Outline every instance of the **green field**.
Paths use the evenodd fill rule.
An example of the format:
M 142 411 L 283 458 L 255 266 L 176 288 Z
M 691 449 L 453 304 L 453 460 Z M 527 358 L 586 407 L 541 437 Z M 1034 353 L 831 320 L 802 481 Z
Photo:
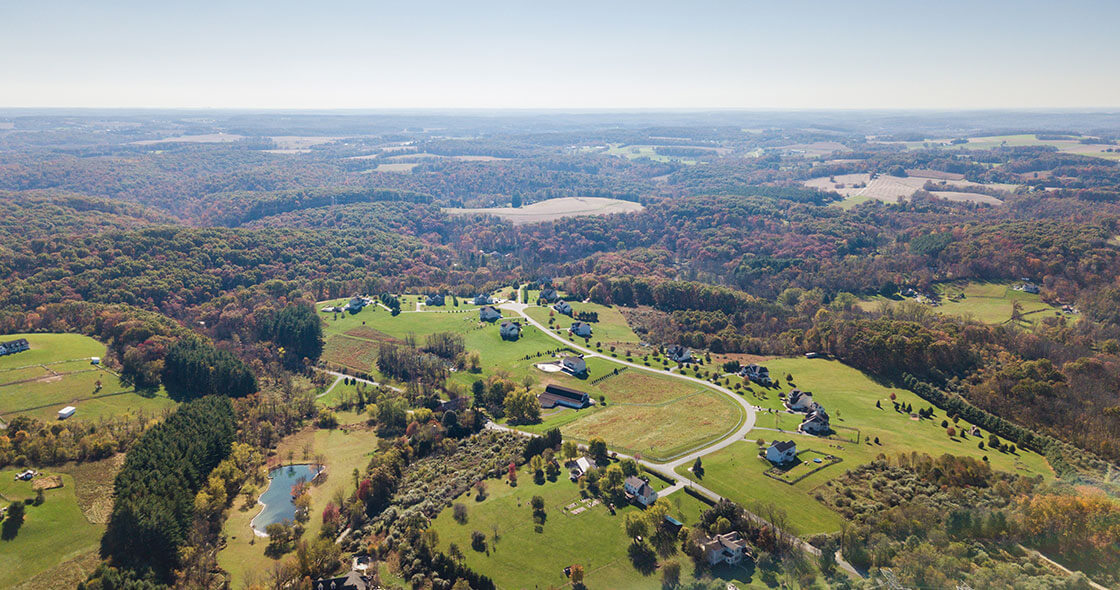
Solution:
M 573 314 L 585 311 L 598 313 L 598 322 L 591 322 L 593 333 L 591 342 L 600 342 L 606 345 L 619 343 L 632 344 L 638 343 L 640 339 L 629 326 L 625 318 L 617 308 L 591 303 L 572 302 Z M 550 307 L 529 307 L 526 311 L 527 315 L 543 325 L 554 328 L 561 328 L 565 333 L 574 320 L 570 317 L 556 312 Z M 549 319 L 554 323 L 550 326 Z
M 1032 294 L 1013 289 L 1017 282 L 967 282 L 940 283 L 933 288 L 941 295 L 940 305 L 931 308 L 939 313 L 972 318 L 987 324 L 1005 324 L 1011 322 L 1013 302 L 1018 302 L 1021 306 L 1021 320 L 1017 323 L 1021 327 L 1031 327 L 1037 324 L 1042 318 L 1061 313 L 1059 309 L 1044 302 L 1039 294 Z M 860 307 L 871 311 L 882 305 L 896 305 L 902 301 L 913 301 L 909 299 L 893 299 L 879 296 L 861 302 Z
M 670 156 L 658 154 L 654 149 L 659 146 L 645 145 L 634 145 L 613 144 L 604 152 L 610 155 L 621 156 L 629 159 L 648 158 L 651 160 L 659 162 L 677 162 L 688 165 L 694 165 L 698 163 L 697 159 L 689 157 L 674 156 Z
M 44 571 L 94 550 L 98 547 L 105 526 L 91 523 L 83 514 L 76 497 L 75 482 L 73 476 L 62 474 L 63 487 L 44 491 L 44 504 L 39 506 L 27 505 L 24 523 L 12 540 L 0 540 L 0 575 L 5 587 L 27 580 Z M 11 501 L 35 498 L 32 482 L 14 481 L 14 476 L 19 470 L 2 470 L 0 474 L 0 494 L 6 507 Z
M 440 549 L 447 551 L 450 543 L 455 543 L 465 555 L 464 564 L 492 578 L 499 588 L 562 587 L 569 583 L 562 570 L 567 566 L 579 563 L 585 568 L 585 584 L 592 588 L 614 588 L 657 589 L 661 587 L 658 573 L 644 575 L 634 568 L 628 556 L 629 539 L 625 535 L 623 524 L 626 513 L 639 509 L 629 506 L 621 508 L 613 517 L 601 503 L 574 515 L 565 507 L 582 500 L 577 486 L 565 478 L 539 485 L 533 484 L 530 473 L 523 471 L 516 488 L 495 480 L 488 480 L 488 496 L 480 502 L 471 493 L 454 500 L 467 507 L 467 522 L 461 525 L 454 520 L 450 509 L 445 510 L 432 522 L 431 529 L 438 533 Z M 696 524 L 705 505 L 681 491 L 657 501 L 667 503 L 670 514 L 688 525 Z M 742 588 L 766 587 L 756 579 L 752 580 L 749 570 L 740 567 L 718 569 L 717 576 Z M 536 532 L 529 501 L 536 494 L 545 500 L 546 519 L 541 532 Z M 692 561 L 678 551 L 668 559 L 676 559 L 682 566 L 682 584 L 694 580 Z M 471 531 L 483 532 L 487 538 L 488 554 L 471 549 Z M 499 540 L 492 541 L 495 526 Z
M 138 392 L 132 388 L 121 386 L 119 378 L 102 365 L 94 366 L 88 361 L 91 356 L 105 357 L 107 351 L 104 345 L 86 336 L 75 334 L 36 334 L 7 335 L 0 338 L 6 340 L 23 337 L 28 339 L 31 346 L 30 350 L 0 358 L 0 418 L 6 419 L 18 414 L 29 415 L 44 421 L 57 421 L 57 411 L 68 405 L 76 406 L 77 412 L 71 420 L 89 420 L 131 413 L 155 414 L 174 405 L 163 390 L 152 392 Z M 101 381 L 101 389 L 97 390 L 97 381 Z
M 840 530 L 840 516 L 813 498 L 814 489 L 855 466 L 871 461 L 878 453 L 893 454 L 915 451 L 937 456 L 948 453 L 979 458 L 987 456 L 993 468 L 1018 474 L 1053 476 L 1043 456 L 1024 450 L 1012 454 L 978 448 L 977 443 L 988 438 L 985 430 L 980 438 L 949 438 L 939 423 L 947 417 L 939 409 L 932 420 L 915 420 L 905 413 L 894 412 L 889 395 L 894 392 L 899 403 L 909 403 L 917 410 L 931 405 L 909 391 L 885 387 L 859 371 L 835 361 L 821 359 L 783 358 L 766 361 L 772 375 L 780 379 L 782 391 L 790 391 L 793 386 L 813 392 L 814 400 L 823 405 L 830 414 L 833 428 L 841 435 L 836 439 L 826 439 L 793 433 L 800 416 L 777 411 L 781 406 L 776 390 L 768 390 L 765 399 L 751 398 L 753 403 L 778 413 L 759 413 L 755 428 L 747 437 L 768 441 L 793 439 L 800 450 L 809 449 L 839 457 L 843 462 L 826 467 L 791 485 L 763 475 L 771 464 L 758 456 L 758 447 L 752 442 L 741 442 L 702 458 L 705 474 L 701 481 L 708 488 L 746 506 L 756 502 L 771 503 L 784 508 L 794 499 L 798 508 L 786 510 L 793 529 L 802 534 Z M 966 430 L 971 426 L 962 420 L 955 426 L 957 431 Z M 783 377 L 788 373 L 795 377 L 792 386 Z M 688 476 L 687 465 L 677 471 Z M 860 443 L 854 443 L 857 429 Z M 883 409 L 875 407 L 878 400 Z
M 551 428 L 559 428 L 565 437 L 584 442 L 593 437 L 602 437 L 612 449 L 656 461 L 665 461 L 731 433 L 745 418 L 741 407 L 724 394 L 699 384 L 652 372 L 623 366 L 605 358 L 595 357 L 586 359 L 590 375 L 587 379 L 580 379 L 561 373 L 538 373 L 541 385 L 554 383 L 585 391 L 595 399 L 605 398 L 606 405 L 599 404 L 583 410 L 561 409 L 542 411 L 542 423 L 520 428 L 539 433 Z M 596 384 L 594 379 L 604 376 L 608 377 Z M 613 375 L 614 369 L 619 369 L 619 374 Z
M 295 463 L 306 462 L 321 454 L 325 459 L 327 472 L 326 479 L 312 488 L 312 501 L 305 539 L 321 530 L 323 509 L 338 490 L 347 495 L 354 490 L 353 469 L 364 470 L 377 446 L 377 437 L 373 432 L 355 427 L 326 430 L 307 428 L 281 441 L 273 460 L 287 462 L 288 451 L 293 452 Z M 242 588 L 249 582 L 266 580 L 267 571 L 277 562 L 264 554 L 268 542 L 267 538 L 256 538 L 249 524 L 260 510 L 260 506 L 255 504 L 245 507 L 243 496 L 235 501 L 221 532 L 227 539 L 227 544 L 218 555 L 218 564 L 231 575 L 231 588 Z M 358 415 L 351 413 L 338 413 L 341 425 L 362 423 Z M 257 495 L 264 492 L 262 488 L 257 491 Z

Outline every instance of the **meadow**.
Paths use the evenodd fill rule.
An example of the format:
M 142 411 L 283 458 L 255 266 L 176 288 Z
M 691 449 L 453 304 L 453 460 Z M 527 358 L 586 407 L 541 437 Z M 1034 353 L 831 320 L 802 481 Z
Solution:
M 569 217 L 605 215 L 617 213 L 626 213 L 642 211 L 645 206 L 632 201 L 595 197 L 562 197 L 535 202 L 521 207 L 463 208 L 444 208 L 442 212 L 452 215 L 466 215 L 479 214 L 496 216 L 516 224 L 536 223 Z
M 79 558 L 97 549 L 105 525 L 91 523 L 83 513 L 77 499 L 74 477 L 68 474 L 49 472 L 62 478 L 63 487 L 44 491 L 44 502 L 40 505 L 27 504 L 25 520 L 13 539 L 0 539 L 0 578 L 6 588 L 30 579 L 65 562 Z M 21 501 L 35 497 L 31 482 L 14 480 L 14 475 L 22 470 L 1 470 L 0 475 L 0 495 L 5 506 L 14 501 Z
M 607 346 L 614 344 L 636 344 L 641 340 L 629 325 L 625 317 L 617 308 L 588 302 L 571 302 L 574 314 L 581 312 L 593 312 L 598 314 L 598 321 L 592 323 L 592 342 L 599 342 Z M 562 334 L 567 338 L 567 330 L 575 319 L 559 313 L 550 307 L 533 307 L 526 308 L 525 312 L 528 316 L 546 326 L 561 330 Z
M 1041 300 L 1041 296 L 1014 289 L 1018 282 L 961 282 L 938 283 L 934 288 L 941 297 L 940 305 L 931 308 L 939 313 L 974 319 L 987 324 L 1007 324 L 1011 322 L 1013 306 L 1016 301 L 1021 307 L 1021 319 L 1017 322 L 1019 327 L 1030 328 L 1037 324 L 1042 318 L 1062 313 L 1059 309 Z M 906 300 L 875 296 L 859 303 L 862 308 L 869 310 L 877 309 L 881 305 L 895 305 Z
M 132 413 L 156 414 L 175 405 L 162 389 L 150 392 L 122 386 L 117 376 L 102 365 L 92 365 L 88 359 L 95 356 L 105 358 L 106 346 L 84 335 L 35 333 L 7 335 L 1 339 L 28 338 L 30 350 L 0 358 L 0 416 L 6 419 L 19 414 L 28 415 L 47 422 L 57 420 L 57 411 L 68 405 L 76 406 L 77 412 L 71 420 L 89 420 Z
M 948 417 L 936 408 L 933 419 L 917 419 L 906 413 L 895 411 L 890 396 L 894 394 L 898 403 L 913 405 L 914 411 L 931 406 L 909 390 L 886 387 L 859 371 L 831 359 L 777 358 L 763 362 L 780 383 L 780 387 L 768 390 L 765 398 L 751 398 L 754 404 L 774 412 L 759 413 L 755 428 L 747 436 L 752 438 L 703 457 L 704 474 L 700 481 L 705 487 L 746 506 L 759 502 L 785 508 L 792 529 L 801 534 L 838 531 L 842 523 L 840 516 L 817 501 L 814 496 L 815 489 L 854 466 L 869 462 L 881 453 L 888 455 L 916 451 L 934 456 L 949 454 L 979 458 L 987 457 L 993 469 L 1029 476 L 1054 477 L 1043 456 L 1020 448 L 1015 454 L 978 448 L 978 442 L 989 440 L 986 430 L 978 437 L 961 435 L 971 427 L 964 419 L 953 425 L 958 434 L 951 438 L 939 424 Z M 757 441 L 795 440 L 799 451 L 811 450 L 840 457 L 841 463 L 826 467 L 791 485 L 766 476 L 771 463 L 758 457 Z M 795 387 L 812 392 L 814 400 L 826 407 L 837 438 L 824 438 L 794 433 L 801 416 L 782 411 L 778 391 L 787 392 Z M 677 473 L 689 477 L 688 466 L 682 466 Z M 794 376 L 792 383 L 784 378 L 787 374 Z M 773 417 L 782 419 L 776 427 Z
M 489 479 L 485 500 L 471 492 L 454 500 L 467 508 L 467 519 L 463 525 L 455 521 L 451 509 L 446 509 L 432 522 L 431 529 L 437 533 L 439 546 L 445 553 L 454 542 L 465 555 L 464 564 L 494 579 L 498 588 L 562 587 L 569 583 L 562 568 L 576 564 L 584 566 L 586 586 L 595 588 L 661 589 L 660 576 L 655 572 L 644 574 L 635 568 L 628 555 L 629 541 L 622 526 L 627 513 L 640 510 L 631 506 L 620 507 L 613 516 L 602 503 L 588 508 L 576 485 L 564 478 L 538 485 L 533 483 L 531 475 L 523 469 L 516 487 Z M 666 503 L 670 514 L 688 526 L 696 524 L 706 505 L 681 490 L 657 501 Z M 748 566 L 716 569 L 716 579 L 732 583 L 741 588 L 765 588 Z M 679 552 L 679 544 L 672 556 L 659 559 L 660 564 L 671 558 L 682 565 L 681 581 L 686 584 L 695 578 L 691 559 Z M 546 520 L 538 533 L 532 517 L 530 498 L 540 495 L 545 503 Z M 487 551 L 481 552 L 471 548 L 471 531 L 480 531 L 487 536 Z M 574 503 L 585 508 L 577 514 L 567 508 Z

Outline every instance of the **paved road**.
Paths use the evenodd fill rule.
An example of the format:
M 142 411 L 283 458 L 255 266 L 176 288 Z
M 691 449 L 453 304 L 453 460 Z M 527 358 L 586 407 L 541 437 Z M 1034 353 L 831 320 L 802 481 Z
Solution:
M 699 457 L 718 451 L 745 439 L 745 435 L 755 426 L 757 409 L 741 396 L 726 388 L 698 378 L 654 368 L 604 355 L 586 347 L 567 340 L 527 315 L 524 311 L 530 305 L 516 302 L 507 302 L 498 307 L 516 313 L 527 322 L 568 347 L 578 350 L 586 357 L 600 357 L 636 369 L 694 382 L 719 391 L 732 399 L 744 409 L 746 416 L 743 424 L 734 432 L 714 443 L 688 453 L 669 462 L 657 463 L 642 459 L 634 459 L 647 468 L 679 482 L 672 491 L 686 486 L 714 501 L 724 499 L 720 495 L 691 479 L 676 473 L 676 468 L 694 461 Z M 804 551 L 815 556 L 820 554 L 820 550 L 795 536 L 789 535 L 793 542 Z M 837 565 L 851 574 L 862 577 L 861 573 L 837 554 Z M 509 431 L 521 434 L 525 433 L 490 422 L 485 426 L 492 429 Z M 757 523 L 773 526 L 765 520 L 747 510 L 748 516 Z M 618 457 L 633 458 L 619 452 Z

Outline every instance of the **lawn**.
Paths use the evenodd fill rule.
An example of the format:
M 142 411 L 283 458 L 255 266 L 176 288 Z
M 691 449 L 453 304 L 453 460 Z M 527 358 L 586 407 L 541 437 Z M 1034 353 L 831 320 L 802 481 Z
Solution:
M 562 570 L 567 566 L 579 563 L 585 568 L 585 585 L 594 588 L 612 588 L 659 589 L 661 585 L 659 573 L 644 575 L 635 569 L 628 556 L 629 539 L 625 535 L 623 524 L 626 513 L 639 509 L 628 506 L 620 509 L 612 516 L 601 503 L 573 515 L 566 507 L 582 500 L 577 486 L 564 478 L 541 485 L 534 484 L 528 472 L 522 471 L 517 488 L 489 479 L 487 497 L 480 502 L 471 492 L 455 500 L 467 507 L 467 522 L 461 525 L 454 520 L 450 509 L 445 510 L 432 522 L 431 529 L 438 533 L 440 547 L 445 553 L 454 542 L 465 555 L 465 564 L 477 571 L 491 577 L 499 588 L 562 587 L 569 583 Z M 671 515 L 688 525 L 696 524 L 705 506 L 681 490 L 659 501 L 667 503 Z M 723 568 L 716 574 L 742 588 L 765 587 L 744 568 Z M 544 498 L 546 517 L 541 532 L 536 532 L 529 500 L 536 494 Z M 682 584 L 694 580 L 692 561 L 678 551 L 670 559 L 676 559 L 682 566 Z M 486 535 L 488 552 L 479 552 L 471 548 L 471 531 L 479 531 Z
M 592 342 L 600 342 L 606 345 L 618 343 L 637 343 L 641 340 L 630 327 L 622 313 L 616 308 L 592 303 L 572 302 L 573 314 L 581 312 L 597 312 L 599 321 L 591 323 L 593 331 Z M 543 325 L 548 326 L 550 318 L 554 320 L 553 327 L 562 328 L 565 332 L 574 320 L 570 317 L 556 312 L 550 307 L 530 307 L 526 309 L 526 314 Z
M 57 420 L 57 411 L 68 405 L 76 406 L 77 412 L 71 421 L 89 420 L 131 413 L 156 414 L 175 405 L 162 389 L 154 392 L 138 392 L 132 388 L 121 386 L 118 376 L 101 365 L 90 365 L 90 356 L 105 357 L 106 346 L 86 336 L 74 334 L 17 334 L 1 337 L 5 340 L 21 337 L 27 338 L 31 346 L 30 350 L 0 358 L 0 416 L 7 418 L 17 414 L 26 414 L 46 422 Z M 96 388 L 99 381 L 102 389 Z
M 839 530 L 839 516 L 816 501 L 812 496 L 815 488 L 855 466 L 868 462 L 880 453 L 893 454 L 915 451 L 936 456 L 948 454 L 988 458 L 994 469 L 1026 475 L 1054 476 L 1043 456 L 1022 449 L 1013 454 L 978 448 L 979 440 L 986 440 L 989 433 L 983 430 L 981 438 L 957 436 L 951 439 L 940 425 L 947 416 L 937 409 L 933 419 L 917 420 L 904 413 L 894 411 L 889 394 L 894 393 L 898 402 L 911 404 L 915 410 L 931 405 L 908 390 L 885 387 L 859 371 L 836 361 L 820 359 L 782 358 L 764 362 L 781 384 L 780 388 L 767 390 L 765 399 L 751 399 L 757 405 L 777 412 L 760 414 L 755 429 L 746 436 L 767 441 L 792 439 L 803 449 L 808 448 L 840 457 L 844 462 L 823 469 L 790 486 L 762 474 L 771 465 L 757 456 L 758 450 L 753 442 L 738 443 L 703 458 L 705 473 L 701 483 L 718 493 L 745 505 L 758 501 L 785 506 L 793 499 L 799 500 L 797 509 L 788 511 L 791 524 L 802 534 Z M 843 436 L 838 439 L 826 439 L 793 433 L 801 416 L 781 411 L 777 391 L 790 391 L 794 386 L 813 393 L 814 400 L 823 405 L 831 415 L 833 428 Z M 959 433 L 971 426 L 962 420 L 954 427 Z M 784 432 L 775 431 L 775 416 L 779 426 Z M 792 383 L 786 381 L 785 374 L 794 376 Z M 857 429 L 860 443 L 853 443 Z M 685 466 L 677 471 L 688 476 Z
M 1060 310 L 1042 301 L 1040 295 L 1013 289 L 1017 282 L 962 282 L 940 283 L 935 288 L 941 296 L 940 306 L 931 308 L 940 313 L 973 318 L 986 324 L 1005 324 L 1011 322 L 1013 302 L 1018 302 L 1021 306 L 1022 319 L 1017 323 L 1021 327 L 1033 327 L 1043 318 L 1060 312 Z M 907 299 L 892 299 L 879 296 L 861 302 L 861 307 L 868 309 L 876 309 L 881 304 L 894 305 Z
M 587 359 L 589 379 L 578 379 L 562 373 L 545 373 L 537 371 L 542 384 L 555 383 L 584 391 L 597 401 L 604 397 L 608 403 L 577 411 L 568 409 L 545 410 L 540 424 L 522 428 L 529 431 L 540 432 L 552 428 L 559 428 L 565 437 L 585 442 L 594 437 L 602 437 L 612 449 L 628 454 L 639 454 L 648 460 L 663 461 L 725 436 L 737 428 L 744 418 L 741 408 L 724 394 L 699 384 L 635 368 L 628 368 L 601 357 Z M 596 384 L 595 379 L 603 376 L 608 377 Z M 619 369 L 619 374 L 613 375 L 614 369 Z
M 327 472 L 325 480 L 312 488 L 312 500 L 305 538 L 312 538 L 321 528 L 323 510 L 338 490 L 347 495 L 355 489 L 352 474 L 355 469 L 364 470 L 378 445 L 375 433 L 358 426 L 362 419 L 354 413 L 338 413 L 339 423 L 353 425 L 345 430 L 341 428 L 330 430 L 307 428 L 284 439 L 271 459 L 276 465 L 287 464 L 288 452 L 293 453 L 293 461 L 297 463 L 309 461 L 319 454 L 325 457 Z M 222 530 L 228 541 L 218 556 L 218 564 L 231 574 L 230 587 L 239 588 L 254 580 L 262 581 L 276 561 L 263 554 L 268 542 L 266 538 L 256 538 L 249 524 L 260 510 L 260 505 L 244 506 L 244 497 L 238 497 Z M 263 487 L 256 492 L 264 493 Z
M 62 473 L 63 487 L 44 491 L 44 504 L 39 506 L 27 505 L 25 520 L 13 539 L 0 541 L 0 576 L 6 587 L 27 580 L 57 565 L 89 553 L 98 547 L 105 526 L 91 523 L 83 514 L 76 497 L 74 477 Z M 0 493 L 6 507 L 11 501 L 35 498 L 31 482 L 14 481 L 14 475 L 20 470 L 2 470 L 0 474 Z

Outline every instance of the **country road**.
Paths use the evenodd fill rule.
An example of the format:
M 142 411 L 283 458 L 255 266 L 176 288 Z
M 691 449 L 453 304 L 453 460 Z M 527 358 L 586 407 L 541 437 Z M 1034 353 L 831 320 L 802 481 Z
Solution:
M 659 463 L 633 457 L 617 452 L 617 457 L 632 458 L 648 469 L 675 480 L 680 480 L 695 491 L 714 501 L 720 501 L 723 497 L 692 479 L 676 473 L 677 468 L 705 455 L 718 451 L 744 439 L 746 434 L 755 426 L 757 409 L 741 396 L 726 388 L 701 379 L 674 372 L 670 372 L 607 356 L 586 347 L 567 340 L 527 315 L 524 311 L 530 305 L 517 302 L 505 302 L 498 307 L 516 313 L 529 324 L 568 347 L 578 350 L 587 358 L 600 357 L 636 369 L 697 383 L 721 392 L 737 402 L 747 412 L 743 424 L 734 432 L 705 447 L 690 452 L 669 462 Z M 815 556 L 820 554 L 820 550 L 794 535 L 787 535 L 804 551 Z M 838 566 L 859 578 L 864 576 L 837 553 L 836 557 Z M 507 431 L 529 436 L 533 435 L 491 422 L 485 426 L 490 429 Z M 762 518 L 748 511 L 749 518 L 758 523 L 774 526 Z M 521 299 L 520 290 L 517 299 Z

